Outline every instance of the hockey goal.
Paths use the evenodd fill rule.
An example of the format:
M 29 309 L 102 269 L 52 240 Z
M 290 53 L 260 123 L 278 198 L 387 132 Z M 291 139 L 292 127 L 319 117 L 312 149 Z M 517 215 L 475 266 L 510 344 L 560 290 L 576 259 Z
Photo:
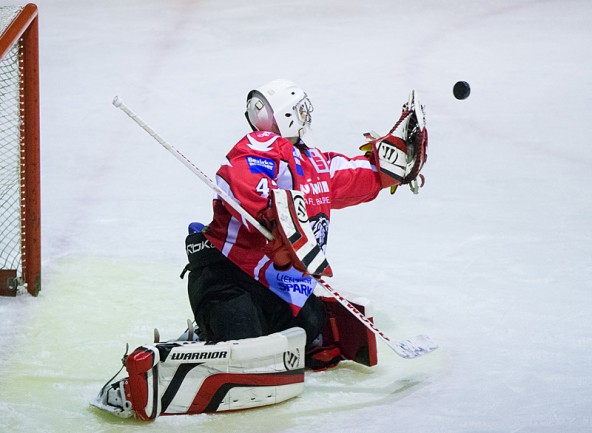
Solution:
M 28 4 L 24 6 L 0 6 L 0 295 L 14 295 L 27 291 L 36 297 L 41 287 L 40 204 L 39 117 L 38 41 L 38 14 L 36 5 Z

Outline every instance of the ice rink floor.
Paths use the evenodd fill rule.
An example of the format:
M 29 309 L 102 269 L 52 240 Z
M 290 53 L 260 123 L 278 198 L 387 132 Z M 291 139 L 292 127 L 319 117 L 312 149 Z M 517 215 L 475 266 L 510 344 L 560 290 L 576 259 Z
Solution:
M 171 432 L 315 433 L 326 432 L 584 433 L 592 430 L 592 267 L 591 130 L 592 4 L 587 1 L 362 1 L 118 0 L 103 1 L 39 0 L 41 58 L 43 287 L 39 297 L 0 298 L 0 432 Z M 231 146 L 249 130 L 243 115 L 246 92 L 272 79 L 290 78 L 306 89 L 314 105 L 313 130 L 317 147 L 355 155 L 366 131 L 386 132 L 393 125 L 410 90 L 416 88 L 427 109 L 430 138 L 425 186 L 417 197 L 404 188 L 392 197 L 386 191 L 370 204 L 334 212 L 327 255 L 336 276 L 330 281 L 337 289 L 363 295 L 373 302 L 377 325 L 395 340 L 425 332 L 441 346 L 437 352 L 415 361 L 403 360 L 380 345 L 378 367 L 366 368 L 346 363 L 333 370 L 307 374 L 304 394 L 275 407 L 226 414 L 162 417 L 151 423 L 117 419 L 90 408 L 88 403 L 118 368 L 127 342 L 132 348 L 151 341 L 154 326 L 168 339 L 180 334 L 190 313 L 184 282 L 178 277 L 185 264 L 184 239 L 188 222 L 211 219 L 211 191 L 111 104 L 118 94 L 154 128 L 211 176 Z M 452 86 L 460 79 L 472 84 L 472 96 L 461 102 L 452 97 Z

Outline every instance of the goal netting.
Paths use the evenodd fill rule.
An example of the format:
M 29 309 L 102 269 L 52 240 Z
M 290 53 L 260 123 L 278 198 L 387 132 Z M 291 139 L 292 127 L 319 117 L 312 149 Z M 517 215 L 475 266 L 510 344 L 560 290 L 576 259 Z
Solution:
M 24 7 L 0 6 L 0 294 L 12 294 L 25 289 L 36 295 L 40 287 L 39 202 L 39 154 L 38 150 L 39 132 L 38 107 L 37 8 L 31 4 Z M 30 42 L 31 37 L 35 38 L 34 43 Z

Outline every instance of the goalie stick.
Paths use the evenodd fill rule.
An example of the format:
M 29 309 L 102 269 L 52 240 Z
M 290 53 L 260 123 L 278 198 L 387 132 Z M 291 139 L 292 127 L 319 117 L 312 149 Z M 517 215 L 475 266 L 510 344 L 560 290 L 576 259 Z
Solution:
M 238 203 L 220 188 L 205 174 L 186 157 L 173 146 L 165 140 L 122 101 L 117 95 L 113 101 L 113 105 L 121 110 L 160 144 L 195 174 L 208 186 L 218 194 L 222 200 L 240 214 L 270 241 L 274 239 L 272 233 L 251 215 Z M 438 346 L 432 342 L 428 336 L 421 335 L 402 341 L 394 341 L 388 337 L 348 301 L 320 277 L 313 276 L 319 285 L 349 311 L 373 333 L 398 355 L 406 359 L 412 359 L 434 351 Z

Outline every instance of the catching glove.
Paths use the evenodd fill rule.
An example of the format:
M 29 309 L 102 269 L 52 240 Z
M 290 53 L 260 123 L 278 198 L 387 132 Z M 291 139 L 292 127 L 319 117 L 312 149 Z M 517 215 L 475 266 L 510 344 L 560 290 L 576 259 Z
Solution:
M 427 159 L 428 133 L 425 124 L 425 116 L 424 107 L 419 103 L 415 91 L 411 91 L 408 102 L 403 105 L 402 113 L 398 121 L 386 136 L 379 137 L 374 133 L 363 134 L 369 142 L 360 147 L 373 161 L 378 168 L 381 182 L 384 187 L 391 187 L 391 193 L 394 193 L 398 185 L 409 184 L 413 192 L 417 194 L 420 186 L 423 186 L 424 179 L 420 172 Z M 416 179 L 422 180 L 420 185 Z

